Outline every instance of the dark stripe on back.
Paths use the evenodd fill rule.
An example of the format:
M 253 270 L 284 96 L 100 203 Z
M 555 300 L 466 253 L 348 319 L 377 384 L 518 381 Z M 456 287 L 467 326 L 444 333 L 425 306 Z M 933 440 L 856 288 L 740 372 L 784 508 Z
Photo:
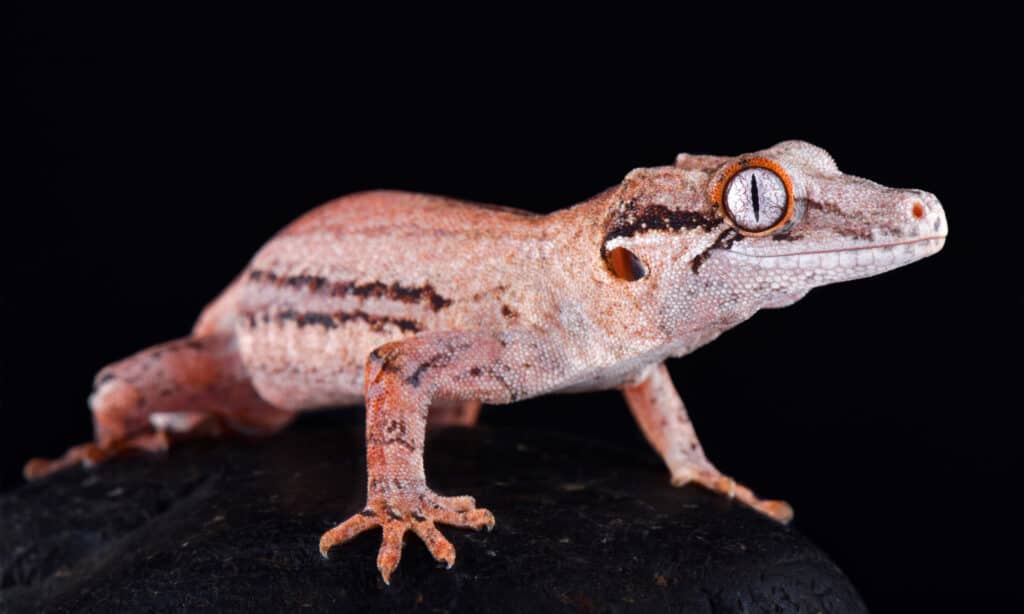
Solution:
M 439 294 L 430 283 L 419 286 L 404 286 L 396 282 L 389 284 L 377 281 L 361 283 L 350 281 L 331 281 L 322 277 L 310 275 L 280 276 L 271 271 L 252 270 L 249 275 L 250 281 L 270 283 L 276 286 L 293 288 L 297 290 L 306 289 L 312 292 L 338 297 L 349 295 L 364 298 L 384 298 L 405 303 L 424 302 L 435 312 L 450 305 L 453 301 Z
M 272 316 L 277 322 L 293 321 L 301 328 L 308 325 L 322 326 L 328 330 L 338 328 L 347 322 L 354 321 L 365 321 L 373 331 L 379 332 L 389 325 L 396 327 L 404 332 L 419 332 L 423 328 L 421 324 L 412 319 L 370 314 L 360 310 L 349 312 L 338 311 L 333 313 L 311 312 L 302 312 L 292 309 L 283 309 Z M 267 323 L 270 318 L 267 313 L 263 313 L 261 318 L 257 318 L 255 313 L 249 312 L 242 314 L 248 321 L 250 327 L 254 327 L 260 321 Z

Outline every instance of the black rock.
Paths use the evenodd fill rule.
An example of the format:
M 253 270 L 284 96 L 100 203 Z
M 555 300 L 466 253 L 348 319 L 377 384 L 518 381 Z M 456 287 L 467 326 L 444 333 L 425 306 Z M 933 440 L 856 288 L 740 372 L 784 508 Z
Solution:
M 88 472 L 77 468 L 0 496 L 0 610 L 13 612 L 252 611 L 483 611 L 866 612 L 854 587 L 824 554 L 795 531 L 699 487 L 673 488 L 656 458 L 562 435 L 511 430 L 448 429 L 428 441 L 427 467 L 432 486 L 442 494 L 470 494 L 497 515 L 497 526 L 491 533 L 441 527 L 457 549 L 457 565 L 446 571 L 411 533 L 390 587 L 382 583 L 374 563 L 381 532 L 370 532 L 333 550 L 327 561 L 316 550 L 320 534 L 363 507 L 365 491 L 362 432 L 349 426 L 302 423 L 262 442 L 200 441 L 180 444 L 166 456 L 119 460 Z

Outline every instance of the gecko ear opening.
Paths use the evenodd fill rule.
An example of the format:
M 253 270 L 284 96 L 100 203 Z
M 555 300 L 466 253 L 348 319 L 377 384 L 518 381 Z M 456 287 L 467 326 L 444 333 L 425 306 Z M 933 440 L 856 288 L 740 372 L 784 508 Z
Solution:
M 616 277 L 628 281 L 636 281 L 645 277 L 648 272 L 646 265 L 631 251 L 622 247 L 617 247 L 606 253 L 605 258 L 607 264 L 609 268 Z

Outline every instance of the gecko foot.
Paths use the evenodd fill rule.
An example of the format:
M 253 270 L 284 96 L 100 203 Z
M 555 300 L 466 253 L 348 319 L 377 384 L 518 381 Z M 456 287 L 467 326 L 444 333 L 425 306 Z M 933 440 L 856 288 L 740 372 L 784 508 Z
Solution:
M 165 431 L 154 431 L 103 444 L 91 442 L 74 446 L 68 449 L 61 457 L 54 459 L 32 458 L 23 467 L 23 474 L 26 480 L 32 481 L 80 464 L 86 467 L 91 467 L 117 456 L 136 451 L 149 452 L 165 452 L 168 448 L 171 440 Z
M 400 561 L 403 537 L 411 529 L 424 543 L 434 558 L 451 568 L 455 561 L 455 548 L 436 527 L 436 523 L 479 530 L 485 528 L 492 529 L 495 523 L 494 515 L 486 509 L 476 507 L 474 499 L 468 496 L 444 497 L 427 490 L 412 492 L 399 492 L 371 497 L 365 509 L 323 534 L 320 540 L 320 552 L 325 558 L 331 547 L 348 541 L 360 533 L 379 526 L 383 529 L 383 540 L 378 554 L 377 565 L 385 584 L 389 584 L 391 575 Z
M 673 472 L 671 481 L 674 486 L 681 487 L 691 482 L 695 482 L 708 489 L 739 500 L 745 504 L 783 524 L 790 522 L 793 517 L 793 509 L 787 502 L 779 500 L 764 500 L 757 498 L 750 489 L 740 484 L 730 477 L 711 469 L 689 467 L 685 467 Z

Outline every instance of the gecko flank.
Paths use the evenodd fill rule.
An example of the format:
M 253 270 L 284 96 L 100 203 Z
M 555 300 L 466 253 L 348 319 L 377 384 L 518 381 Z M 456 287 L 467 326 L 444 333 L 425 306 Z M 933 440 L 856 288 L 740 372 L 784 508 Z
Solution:
M 96 441 L 73 447 L 57 460 L 30 460 L 24 472 L 31 480 L 79 463 L 92 465 L 131 450 L 164 451 L 174 435 L 223 433 L 270 434 L 286 426 L 301 409 L 365 403 L 368 482 L 366 507 L 320 537 L 320 553 L 378 526 L 384 537 L 376 563 L 386 583 L 398 564 L 406 531 L 416 533 L 437 560 L 454 565 L 455 550 L 436 525 L 493 528 L 494 516 L 468 496 L 442 496 L 429 489 L 422 462 L 427 423 L 474 423 L 481 403 L 500 404 L 557 391 L 620 389 L 641 430 L 664 460 L 674 485 L 696 484 L 734 498 L 781 522 L 789 521 L 793 510 L 783 501 L 762 500 L 708 461 L 663 361 L 691 352 L 763 309 L 789 305 L 817 286 L 879 274 L 938 252 L 944 244 L 948 225 L 938 200 L 926 191 L 890 188 L 840 172 L 827 152 L 805 142 L 788 141 L 759 152 L 733 157 L 680 154 L 673 165 L 632 170 L 622 183 L 570 208 L 543 215 L 425 195 L 382 191 L 345 196 L 305 214 L 271 239 L 227 289 L 202 312 L 190 336 L 149 348 L 100 370 L 90 400 Z

